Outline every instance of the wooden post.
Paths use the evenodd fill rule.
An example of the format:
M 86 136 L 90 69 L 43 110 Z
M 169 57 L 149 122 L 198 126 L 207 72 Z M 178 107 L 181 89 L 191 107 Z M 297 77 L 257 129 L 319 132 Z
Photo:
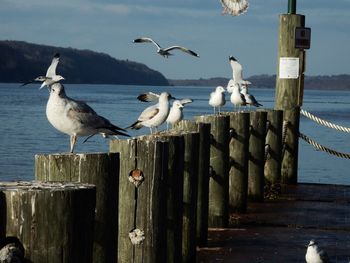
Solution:
M 305 24 L 305 16 L 293 14 L 284 14 L 279 16 L 280 25 L 279 30 L 279 39 L 278 62 L 276 81 L 276 96 L 275 109 L 280 110 L 289 110 L 294 111 L 298 110 L 302 103 L 301 99 L 303 98 L 304 66 L 304 51 L 295 48 L 295 27 L 303 27 Z M 288 156 L 283 156 L 282 161 L 282 169 L 285 171 L 281 173 L 288 174 L 288 183 L 297 183 L 297 173 L 298 145 L 298 137 L 296 133 L 292 136 L 289 136 L 289 140 L 297 140 L 289 143 L 295 146 L 293 151 L 290 151 Z M 295 113 L 294 115 L 297 119 L 292 120 L 293 124 L 293 128 L 299 127 L 299 114 Z M 285 118 L 291 114 L 284 114 L 284 121 L 290 122 L 291 120 Z M 281 60 L 287 63 L 287 67 L 283 67 Z M 294 5 L 295 1 L 290 2 Z M 287 62 L 293 60 L 292 63 Z M 296 64 L 298 66 L 294 68 Z
M 264 169 L 265 178 L 269 183 L 274 184 L 281 182 L 281 165 L 282 143 L 282 129 L 283 115 L 283 111 L 279 110 L 268 110 L 267 117 L 267 127 L 266 144 L 268 148 L 268 153 Z
M 238 113 L 230 113 L 230 129 L 232 134 L 230 144 L 230 160 L 231 168 L 229 174 L 229 203 L 230 211 L 235 212 L 245 212 L 247 207 L 248 176 L 248 169 L 249 147 L 249 123 L 250 117 L 249 113 L 245 112 Z
M 199 133 L 183 133 L 185 145 L 184 166 L 184 178 L 183 201 L 183 223 L 182 256 L 182 262 L 187 263 L 196 262 L 196 225 L 197 203 L 198 175 L 199 142 Z
M 133 139 L 123 140 L 112 140 L 110 144 L 110 152 L 120 152 L 121 166 L 120 164 L 119 213 L 118 244 L 118 262 L 130 262 L 161 263 L 166 262 L 166 241 L 167 223 L 166 217 L 167 213 L 166 198 L 168 162 L 168 142 L 160 141 L 151 136 L 144 136 Z
M 0 201 L 5 203 L 0 205 L 6 209 L 1 210 L 0 223 L 0 228 L 4 228 L 1 232 L 8 236 L 17 237 L 24 246 L 26 262 L 45 263 L 92 262 L 92 255 L 95 200 L 95 186 L 86 184 L 70 183 L 48 183 L 26 182 L 0 182 Z
M 264 175 L 265 153 L 266 124 L 267 116 L 267 111 L 257 111 L 255 112 L 250 112 L 250 126 L 249 149 L 248 176 L 248 199 L 252 201 L 262 202 L 264 199 Z
M 93 262 L 116 262 L 117 258 L 117 251 L 118 247 L 117 242 L 118 210 L 118 190 L 119 168 L 119 154 L 115 153 L 93 153 L 91 154 L 43 154 L 35 156 L 35 179 L 41 181 L 64 181 L 88 183 L 96 185 L 96 205 L 95 224 Z
M 227 227 L 229 214 L 228 205 L 228 188 L 229 154 L 229 127 L 230 117 L 222 115 L 206 115 L 204 116 L 199 116 L 195 117 L 196 122 L 208 123 L 211 125 L 210 152 L 210 174 L 211 176 L 209 180 L 209 198 L 208 221 L 208 227 Z
M 284 141 L 282 147 L 282 155 L 281 178 L 281 182 L 285 184 L 297 184 L 297 178 L 298 160 L 297 155 L 298 157 L 298 147 L 299 129 L 300 111 L 300 107 L 295 109 L 285 110 L 284 113 L 284 120 L 283 127 L 286 128 Z
M 179 131 L 188 132 L 199 132 L 199 143 L 198 178 L 197 213 L 197 245 L 202 247 L 207 245 L 208 231 L 208 213 L 209 191 L 209 174 L 210 152 L 210 124 L 206 123 L 198 123 L 191 121 L 183 120 L 175 125 L 175 130 Z

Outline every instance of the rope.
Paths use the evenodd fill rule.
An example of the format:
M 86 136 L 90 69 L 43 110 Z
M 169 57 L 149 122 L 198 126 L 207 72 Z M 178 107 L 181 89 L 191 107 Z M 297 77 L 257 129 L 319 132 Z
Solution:
M 336 151 L 326 147 L 319 144 L 315 141 L 305 135 L 301 133 L 299 133 L 299 137 L 301 138 L 305 141 L 311 145 L 317 150 L 323 151 L 328 153 L 329 154 L 334 155 L 338 157 L 350 159 L 350 154 L 343 153 L 339 152 Z
M 335 129 L 341 131 L 345 132 L 350 133 L 350 128 L 341 126 L 339 125 L 333 124 L 327 121 L 321 119 L 302 109 L 301 109 L 300 113 L 306 117 L 318 123 L 327 127 Z

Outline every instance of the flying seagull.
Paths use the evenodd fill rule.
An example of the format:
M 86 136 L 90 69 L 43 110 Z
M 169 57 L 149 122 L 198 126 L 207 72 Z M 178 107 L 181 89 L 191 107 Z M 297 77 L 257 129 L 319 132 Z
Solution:
M 135 122 L 127 128 L 135 129 L 139 129 L 144 126 L 150 128 L 151 135 L 153 132 L 152 128 L 158 129 L 156 128 L 165 122 L 169 114 L 170 109 L 169 104 L 169 100 L 174 99 L 169 92 L 163 92 L 159 95 L 154 93 L 150 93 L 153 95 L 145 94 L 141 94 L 137 99 L 144 101 L 151 101 L 158 97 L 158 103 L 147 108 L 143 111 Z M 145 98 L 149 98 L 150 96 L 153 98 L 149 100 Z M 145 100 L 142 100 L 143 97 Z
M 238 83 L 240 85 L 247 85 L 251 84 L 251 82 L 247 80 L 244 80 L 242 74 L 242 66 L 232 55 L 231 57 L 230 55 L 229 60 L 233 73 L 233 78 L 234 82 Z
M 98 115 L 93 109 L 84 102 L 75 100 L 68 97 L 65 92 L 64 86 L 60 83 L 54 83 L 50 88 L 50 95 L 47 103 L 46 114 L 49 121 L 57 130 L 70 136 L 70 152 L 73 153 L 73 152 L 77 137 L 90 136 L 97 134 L 101 134 L 104 138 L 110 135 L 115 135 L 129 136 L 128 134 L 121 132 L 125 130 L 114 125 L 104 117 Z
M 193 51 L 184 47 L 176 45 L 167 48 L 163 48 L 152 39 L 148 37 L 142 37 L 134 40 L 132 41 L 135 43 L 153 43 L 157 48 L 157 53 L 163 56 L 164 57 L 168 58 L 168 56 L 173 55 L 169 51 L 176 49 L 180 50 L 193 56 L 198 57 L 199 57 L 199 55 Z
M 327 254 L 324 250 L 319 248 L 316 241 L 315 240 L 311 240 L 308 245 L 307 247 L 307 251 L 305 257 L 307 263 L 329 263 L 331 262 Z
M 218 108 L 218 113 L 220 114 L 221 105 L 222 106 L 224 105 L 226 101 L 225 100 L 225 93 L 224 95 L 225 89 L 221 86 L 217 86 L 214 92 L 211 92 L 209 101 L 209 105 L 211 105 L 214 109 L 214 115 L 215 113 L 215 109 Z
M 172 126 L 177 123 L 183 119 L 183 111 L 184 105 L 189 104 L 187 103 L 191 103 L 194 101 L 191 99 L 184 99 L 180 100 L 175 100 L 173 103 L 168 116 L 166 120 L 167 125 L 167 129 L 169 129 L 169 122 Z
M 245 99 L 246 103 L 249 107 L 250 109 L 250 106 L 254 106 L 257 107 L 264 106 L 258 102 L 252 94 L 248 93 L 248 90 L 246 86 L 242 86 L 241 89 L 241 94 L 243 94 Z
M 53 58 L 51 64 L 47 70 L 46 76 L 40 76 L 21 85 L 22 86 L 35 82 L 42 82 L 42 83 L 39 89 L 43 88 L 45 86 L 49 87 L 50 86 L 55 83 L 59 82 L 61 80 L 65 80 L 63 79 L 65 78 L 60 75 L 56 75 L 56 70 L 59 60 L 60 56 L 59 53 L 56 53 Z

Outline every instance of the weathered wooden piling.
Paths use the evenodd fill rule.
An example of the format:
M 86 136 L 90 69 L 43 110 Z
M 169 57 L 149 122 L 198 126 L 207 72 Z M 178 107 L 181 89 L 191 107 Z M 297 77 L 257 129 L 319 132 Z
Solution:
M 64 181 L 88 183 L 96 185 L 96 205 L 95 224 L 93 262 L 116 262 L 117 258 L 117 249 L 118 205 L 119 154 L 115 153 L 90 153 L 88 154 L 43 154 L 35 156 L 35 179 L 41 181 Z
M 230 127 L 231 139 L 229 144 L 230 154 L 229 188 L 229 208 L 231 212 L 245 212 L 247 207 L 248 178 L 248 169 L 249 147 L 249 129 L 250 117 L 249 113 L 245 112 L 241 112 L 237 113 L 230 113 Z
M 167 224 L 166 220 L 167 210 L 167 197 L 166 193 L 167 187 L 168 157 L 168 142 L 157 140 L 151 136 L 145 136 L 126 140 L 112 140 L 110 144 L 110 152 L 120 152 L 120 157 L 119 202 L 118 255 L 118 262 L 138 262 L 161 263 L 166 262 L 166 252 Z
M 281 163 L 282 157 L 281 159 L 282 149 L 282 131 L 283 115 L 283 111 L 279 110 L 267 110 L 267 125 L 266 146 L 268 147 L 268 151 L 264 169 L 265 178 L 269 183 L 273 184 L 280 183 L 281 179 Z
M 211 132 L 210 141 L 210 168 L 209 191 L 208 225 L 210 227 L 227 227 L 228 223 L 229 210 L 228 209 L 228 182 L 229 160 L 229 129 L 230 117 L 223 115 L 207 115 L 203 116 L 194 117 L 197 122 L 208 123 L 211 125 L 210 132 Z
M 0 225 L 2 235 L 17 237 L 24 246 L 26 262 L 45 263 L 92 262 L 92 256 L 95 198 L 95 186 L 86 184 L 76 183 L 50 183 L 28 182 L 0 182 L 0 206 L 1 208 Z
M 283 127 L 285 130 L 284 135 L 285 133 L 285 138 L 283 138 L 282 152 L 281 175 L 281 182 L 287 184 L 297 184 L 297 180 L 298 160 L 297 155 L 298 157 L 298 148 L 299 130 L 300 110 L 298 107 L 294 109 L 284 110 L 284 118 Z
M 199 133 L 183 133 L 184 139 L 185 148 L 184 161 L 184 177 L 183 184 L 184 182 L 183 193 L 183 226 L 182 251 L 182 262 L 187 263 L 196 262 L 196 226 L 197 204 L 198 175 L 198 168 L 199 146 Z
M 265 153 L 266 124 L 267 116 L 267 111 L 257 111 L 255 112 L 250 112 L 250 126 L 249 149 L 248 174 L 248 199 L 251 201 L 256 201 L 260 202 L 264 200 L 264 175 Z
M 199 134 L 198 171 L 198 184 L 197 207 L 197 246 L 204 246 L 207 244 L 208 226 L 208 213 L 209 191 L 209 173 L 210 151 L 210 124 L 206 123 L 197 123 L 193 121 L 183 120 L 175 125 L 175 130 L 185 132 L 198 132 Z

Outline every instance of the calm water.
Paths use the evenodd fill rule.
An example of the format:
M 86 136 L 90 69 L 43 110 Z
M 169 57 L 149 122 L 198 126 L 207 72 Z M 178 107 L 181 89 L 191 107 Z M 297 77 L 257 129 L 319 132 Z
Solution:
M 0 129 L 1 133 L 0 164 L 0 180 L 34 180 L 34 155 L 40 153 L 48 153 L 67 152 L 69 148 L 69 137 L 55 130 L 49 123 L 46 118 L 45 112 L 48 93 L 46 89 L 38 90 L 39 85 L 30 85 L 20 88 L 18 84 L 0 84 Z M 208 106 L 208 96 L 214 87 L 157 87 L 135 86 L 99 85 L 70 85 L 65 85 L 68 96 L 85 101 L 98 113 L 120 127 L 126 127 L 136 120 L 141 111 L 147 104 L 139 102 L 135 98 L 141 92 L 153 91 L 155 92 L 168 91 L 177 98 L 191 97 L 195 100 L 185 108 L 185 118 L 190 119 L 196 115 L 212 113 L 212 109 Z M 322 152 L 315 151 L 311 146 L 300 140 L 299 169 L 299 182 L 309 182 L 346 184 L 350 185 L 350 161 L 332 156 Z M 320 117 L 350 128 L 350 91 L 306 91 L 304 97 L 304 109 L 309 111 Z M 324 145 L 341 152 L 350 153 L 350 135 L 320 126 L 302 117 L 300 127 L 300 131 Z M 84 144 L 79 140 L 76 148 L 76 152 L 108 152 L 108 141 L 97 135 Z M 251 89 L 250 91 L 265 108 L 273 108 L 274 102 L 274 89 Z M 149 134 L 149 128 L 144 128 L 136 133 L 131 131 L 129 135 Z M 223 110 L 228 111 L 232 109 L 229 100 Z

